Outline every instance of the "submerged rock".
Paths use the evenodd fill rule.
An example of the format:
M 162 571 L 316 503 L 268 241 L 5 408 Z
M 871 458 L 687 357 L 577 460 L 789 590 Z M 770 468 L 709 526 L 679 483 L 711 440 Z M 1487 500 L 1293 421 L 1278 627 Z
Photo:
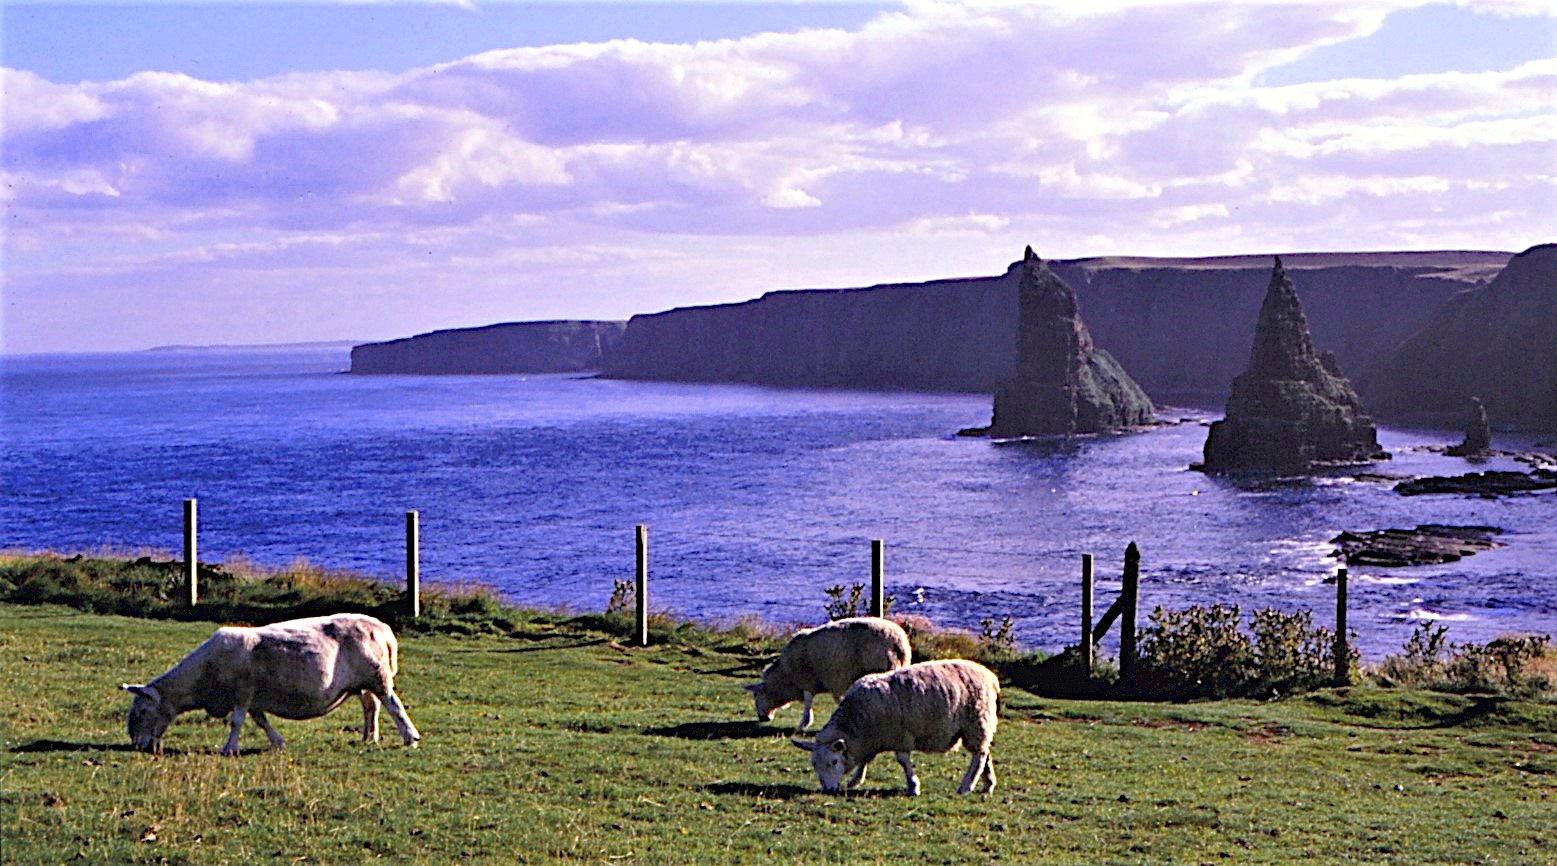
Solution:
M 1028 246 L 1022 262 L 1018 295 L 1017 355 L 1015 376 L 997 386 L 990 435 L 1001 438 L 1092 433 L 1151 423 L 1156 409 L 1146 394 L 1107 352 L 1097 348 L 1080 317 L 1075 293 Z
M 1341 375 L 1333 354 L 1316 352 L 1297 293 L 1277 256 L 1257 324 L 1248 369 L 1234 380 L 1224 419 L 1213 423 L 1205 443 L 1203 470 L 1210 472 L 1241 471 L 1304 471 L 1319 463 L 1347 463 L 1389 458 L 1378 444 L 1376 430 L 1347 379 Z
M 1503 532 L 1500 528 L 1485 526 L 1458 526 L 1427 524 L 1417 526 L 1414 530 L 1388 529 L 1357 533 L 1346 531 L 1330 540 L 1337 546 L 1337 554 L 1349 565 L 1384 567 L 1400 567 L 1450 562 L 1503 545 L 1492 540 L 1492 536 Z
M 1490 427 L 1486 411 L 1479 397 L 1470 397 L 1464 438 L 1461 443 L 1448 449 L 1447 453 L 1456 456 L 1481 456 L 1488 452 L 1491 440 Z

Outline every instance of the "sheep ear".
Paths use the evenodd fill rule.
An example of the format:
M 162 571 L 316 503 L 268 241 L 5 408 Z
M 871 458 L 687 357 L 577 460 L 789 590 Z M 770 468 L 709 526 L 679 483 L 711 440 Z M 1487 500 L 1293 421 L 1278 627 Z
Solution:
M 814 752 L 817 744 L 813 741 L 808 741 L 795 738 L 790 739 L 791 744 L 798 748 L 808 752 Z
M 758 683 L 745 685 L 744 688 L 747 692 L 754 694 L 759 693 L 764 684 Z
M 129 684 L 122 684 L 120 688 L 135 695 L 148 698 L 154 702 L 160 701 L 160 696 L 155 689 L 147 685 Z
M 828 747 L 832 751 L 841 754 L 845 751 L 845 744 L 844 739 L 840 738 L 831 742 Z

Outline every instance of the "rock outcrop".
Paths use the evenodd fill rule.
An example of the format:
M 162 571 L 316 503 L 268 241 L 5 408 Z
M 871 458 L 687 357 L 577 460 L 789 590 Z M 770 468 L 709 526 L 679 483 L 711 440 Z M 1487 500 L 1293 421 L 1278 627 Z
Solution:
M 1544 244 L 1517 254 L 1489 284 L 1457 293 L 1441 304 L 1425 327 L 1403 342 L 1373 375 L 1359 377 L 1359 388 L 1376 412 L 1409 421 L 1446 426 L 1455 424 L 1468 398 L 1478 396 L 1496 422 L 1526 429 L 1557 430 L 1557 244 Z
M 1224 419 L 1212 424 L 1204 449 L 1204 469 L 1209 472 L 1246 471 L 1304 471 L 1319 463 L 1355 462 L 1388 457 L 1378 445 L 1376 430 L 1348 381 L 1341 375 L 1333 355 L 1316 353 L 1299 298 L 1278 257 L 1275 262 L 1256 326 L 1248 369 L 1234 380 Z
M 1447 453 L 1454 456 L 1474 457 L 1484 455 L 1489 451 L 1491 439 L 1490 426 L 1486 410 L 1479 398 L 1471 397 L 1467 408 L 1465 432 L 1462 442 L 1448 449 Z
M 1467 556 L 1503 546 L 1492 538 L 1502 532 L 1501 528 L 1486 526 L 1464 526 L 1425 524 L 1411 530 L 1389 529 L 1360 532 L 1345 531 L 1330 541 L 1337 546 L 1336 555 L 1352 566 L 1401 567 L 1455 562 Z
M 1400 482 L 1393 488 L 1397 493 L 1407 496 L 1434 494 L 1448 494 L 1471 495 L 1488 498 L 1557 489 L 1557 470 L 1537 469 L 1529 473 L 1510 471 L 1491 471 L 1453 476 L 1427 476 Z
M 477 328 L 443 330 L 397 340 L 354 346 L 351 352 L 351 374 L 528 374 L 597 371 L 603 368 L 607 356 L 618 346 L 625 328 L 625 322 L 577 321 L 503 323 Z
M 1015 373 L 1017 302 L 1022 263 L 1016 261 L 1003 275 L 847 289 L 776 291 L 742 303 L 677 309 L 633 316 L 619 350 L 608 360 L 605 375 L 615 378 L 672 381 L 741 382 L 776 386 L 896 389 L 991 393 Z M 1095 345 L 1108 351 L 1155 401 L 1199 406 L 1221 405 L 1229 384 L 1243 368 L 1270 267 L 1268 255 L 1189 259 L 1118 257 L 1047 261 L 1049 268 L 1074 289 Z M 1284 257 L 1284 264 L 1303 286 L 1305 311 L 1315 339 L 1335 351 L 1344 370 L 1368 370 L 1424 325 L 1441 301 L 1498 273 L 1512 254 L 1493 252 L 1305 254 Z
M 1150 423 L 1155 411 L 1151 400 L 1107 352 L 1096 348 L 1080 316 L 1075 292 L 1027 247 L 1022 263 L 1019 282 L 1015 375 L 996 389 L 990 435 L 1003 438 L 1091 433 Z

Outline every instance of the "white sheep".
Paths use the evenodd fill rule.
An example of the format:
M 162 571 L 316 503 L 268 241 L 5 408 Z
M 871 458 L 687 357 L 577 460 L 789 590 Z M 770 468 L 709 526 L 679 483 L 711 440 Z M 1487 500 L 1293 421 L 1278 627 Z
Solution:
M 837 709 L 813 741 L 792 740 L 796 746 L 811 753 L 811 762 L 824 791 L 838 792 L 845 774 L 854 771 L 847 787 L 853 788 L 863 780 L 868 762 L 880 752 L 893 751 L 905 774 L 907 794 L 918 795 L 921 786 L 911 764 L 911 751 L 947 752 L 961 743 L 973 754 L 957 793 L 968 793 L 982 780 L 984 793 L 993 790 L 996 782 L 990 750 L 997 726 L 999 680 L 988 668 L 968 660 L 943 660 L 917 664 L 895 671 L 862 677 L 845 694 Z
M 908 635 L 899 625 L 889 620 L 873 617 L 857 617 L 837 620 L 821 626 L 800 631 L 787 643 L 779 658 L 762 672 L 762 682 L 745 687 L 753 695 L 758 721 L 770 721 L 774 711 L 798 699 L 805 701 L 799 729 L 809 728 L 813 718 L 812 706 L 815 693 L 829 692 L 839 699 L 854 682 L 865 674 L 895 670 L 906 666 L 912 657 Z

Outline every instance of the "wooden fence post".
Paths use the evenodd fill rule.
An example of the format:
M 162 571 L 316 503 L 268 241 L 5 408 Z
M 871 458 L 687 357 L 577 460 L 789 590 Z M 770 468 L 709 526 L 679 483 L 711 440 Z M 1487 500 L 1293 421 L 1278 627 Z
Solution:
M 1081 641 L 1080 645 L 1081 665 L 1084 675 L 1090 679 L 1094 664 L 1093 611 L 1093 557 L 1091 553 L 1082 553 L 1081 589 Z
M 884 570 L 884 540 L 877 539 L 871 541 L 871 593 L 869 605 L 869 615 L 873 617 L 885 617 Z
M 1337 569 L 1336 583 L 1337 588 L 1334 648 L 1335 682 L 1339 685 L 1350 685 L 1350 658 L 1347 617 L 1348 571 L 1345 566 Z
M 184 500 L 183 516 L 184 520 L 183 534 L 185 573 L 188 603 L 191 608 L 198 604 L 198 510 L 197 499 L 190 498 Z
M 414 619 L 420 617 L 419 576 L 419 511 L 409 509 L 405 514 L 406 591 L 409 616 Z
M 1120 641 L 1120 681 L 1127 688 L 1134 688 L 1136 660 L 1136 628 L 1140 553 L 1137 545 L 1133 541 L 1128 545 L 1125 555 L 1122 595 L 1123 604 Z
M 638 646 L 647 646 L 649 642 L 648 617 L 648 545 L 647 526 L 639 523 L 636 527 L 636 567 L 635 590 L 635 628 L 634 639 Z

